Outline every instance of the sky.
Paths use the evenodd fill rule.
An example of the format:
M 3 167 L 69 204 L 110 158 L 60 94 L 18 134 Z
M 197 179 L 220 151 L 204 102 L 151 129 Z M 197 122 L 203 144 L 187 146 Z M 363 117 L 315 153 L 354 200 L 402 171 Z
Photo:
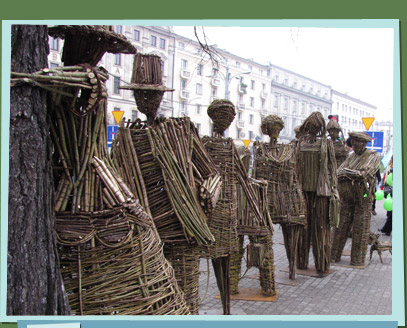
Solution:
M 394 31 L 390 28 L 329 28 L 297 27 L 224 27 L 204 26 L 204 31 L 209 45 L 215 45 L 243 58 L 251 58 L 256 62 L 263 64 L 272 63 L 328 85 L 338 91 L 371 104 L 379 108 L 375 117 L 379 120 L 389 120 L 389 112 L 393 107 L 393 67 L 394 45 Z M 195 40 L 193 26 L 174 26 L 174 32 Z M 202 27 L 198 27 L 198 35 L 203 38 Z

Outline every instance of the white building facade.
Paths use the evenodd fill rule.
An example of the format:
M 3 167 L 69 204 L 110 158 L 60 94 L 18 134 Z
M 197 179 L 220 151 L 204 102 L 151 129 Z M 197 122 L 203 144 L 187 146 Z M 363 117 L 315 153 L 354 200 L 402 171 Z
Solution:
M 365 130 L 361 117 L 375 117 L 377 107 L 334 90 L 330 86 L 281 67 L 271 64 L 264 65 L 228 52 L 217 47 L 213 48 L 216 61 L 211 60 L 197 41 L 175 34 L 171 26 L 141 26 L 115 25 L 115 31 L 125 36 L 141 53 L 158 55 L 162 58 L 163 82 L 165 86 L 176 91 L 165 93 L 157 115 L 169 117 L 190 116 L 201 135 L 211 135 L 212 123 L 207 114 L 207 108 L 213 100 L 223 98 L 231 100 L 236 106 L 236 116 L 234 121 L 226 132 L 226 136 L 238 140 L 246 139 L 267 141 L 268 137 L 262 135 L 260 127 L 262 119 L 268 114 L 276 114 L 283 118 L 285 127 L 280 135 L 281 142 L 288 142 L 294 138 L 294 128 L 301 123 L 312 111 L 320 111 L 327 120 L 330 114 L 338 115 L 340 124 L 346 137 L 348 132 Z M 146 119 L 138 110 L 132 91 L 118 88 L 131 81 L 134 55 L 114 54 L 107 53 L 98 63 L 109 71 L 110 77 L 107 82 L 108 90 L 108 124 L 116 125 L 112 113 L 116 110 L 124 111 L 125 120 Z M 50 67 L 61 65 L 63 40 L 50 38 L 50 46 L 49 63 Z M 388 131 L 387 137 L 392 135 L 392 129 Z

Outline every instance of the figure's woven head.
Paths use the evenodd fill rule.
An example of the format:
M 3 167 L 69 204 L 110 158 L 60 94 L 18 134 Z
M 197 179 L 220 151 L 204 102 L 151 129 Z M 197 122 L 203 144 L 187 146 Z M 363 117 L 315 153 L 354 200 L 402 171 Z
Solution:
M 207 110 L 208 116 L 212 119 L 213 123 L 213 128 L 214 132 L 219 133 L 217 134 L 223 135 L 224 131 L 228 128 L 233 121 L 235 117 L 236 113 L 235 111 L 235 107 L 232 102 L 226 99 L 217 99 L 212 102 L 209 106 Z
M 265 117 L 262 122 L 261 127 L 262 133 L 269 136 L 271 138 L 277 139 L 281 131 L 284 127 L 284 121 L 278 116 L 273 114 Z
M 326 126 L 325 121 L 323 116 L 320 112 L 316 111 L 314 111 L 306 118 L 300 128 L 301 135 L 302 134 L 309 134 L 319 136 L 325 136 L 326 132 Z

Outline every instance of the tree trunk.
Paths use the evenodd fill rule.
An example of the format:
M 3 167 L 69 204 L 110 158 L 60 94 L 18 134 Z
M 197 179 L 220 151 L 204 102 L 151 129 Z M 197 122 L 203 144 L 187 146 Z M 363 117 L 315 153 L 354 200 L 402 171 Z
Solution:
M 71 314 L 61 277 L 56 246 L 53 181 L 51 167 L 51 143 L 47 121 L 47 95 L 45 91 L 30 85 L 20 85 L 11 89 L 10 94 L 9 183 L 8 232 L 7 297 L 7 315 L 64 315 Z M 29 73 L 47 67 L 48 43 L 47 26 L 13 25 L 11 33 L 11 71 Z

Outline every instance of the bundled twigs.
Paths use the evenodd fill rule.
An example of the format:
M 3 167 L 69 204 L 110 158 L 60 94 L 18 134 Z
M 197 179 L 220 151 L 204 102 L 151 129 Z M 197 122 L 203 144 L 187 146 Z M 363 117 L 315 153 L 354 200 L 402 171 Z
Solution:
M 113 53 L 137 54 L 137 49 L 122 35 L 115 33 L 112 26 L 106 25 L 58 25 L 49 28 L 48 30 L 50 35 L 56 38 L 64 39 L 64 49 L 62 57 L 62 61 L 66 66 L 71 65 L 75 65 L 79 63 L 87 63 L 91 65 L 96 65 L 106 52 Z
M 163 256 L 163 247 L 150 215 L 145 212 L 136 199 L 123 182 L 103 161 L 94 156 L 92 163 L 95 167 L 102 189 L 107 190 L 111 198 L 116 201 L 111 209 L 106 208 L 98 211 L 75 213 L 57 212 L 57 231 L 63 278 L 72 310 L 77 314 L 85 315 L 96 314 L 130 314 L 135 315 L 144 314 L 190 314 L 182 295 L 176 282 L 172 268 Z

